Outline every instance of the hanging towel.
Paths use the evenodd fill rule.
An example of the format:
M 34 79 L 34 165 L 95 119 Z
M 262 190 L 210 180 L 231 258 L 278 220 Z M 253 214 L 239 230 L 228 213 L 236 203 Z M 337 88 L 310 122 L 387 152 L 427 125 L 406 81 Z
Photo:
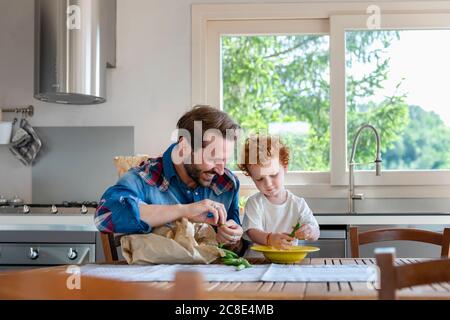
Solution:
M 12 143 L 10 150 L 25 166 L 31 166 L 33 163 L 42 146 L 42 143 L 39 137 L 33 128 L 26 119 L 21 119 L 20 126 L 13 136 Z

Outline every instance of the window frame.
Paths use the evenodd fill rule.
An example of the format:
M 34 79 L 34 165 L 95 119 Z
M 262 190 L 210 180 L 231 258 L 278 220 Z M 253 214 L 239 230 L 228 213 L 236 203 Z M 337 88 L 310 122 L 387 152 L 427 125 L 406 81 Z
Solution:
M 192 104 L 209 104 L 220 107 L 221 98 L 220 35 L 225 34 L 299 34 L 303 32 L 291 31 L 289 24 L 292 23 L 305 26 L 305 20 L 311 26 L 317 23 L 329 26 L 330 50 L 330 172 L 288 172 L 286 179 L 286 185 L 312 197 L 342 198 L 346 193 L 348 182 L 346 135 L 345 51 L 345 30 L 366 28 L 366 22 L 370 14 L 365 11 L 374 3 L 331 3 L 271 4 L 218 4 L 212 5 L 192 4 Z M 396 197 L 409 198 L 419 196 L 429 198 L 448 196 L 450 192 L 450 170 L 384 171 L 381 177 L 376 177 L 373 171 L 357 170 L 355 174 L 355 184 L 363 189 L 367 197 L 377 198 L 381 197 L 392 198 Z M 391 2 L 378 4 L 381 10 L 381 29 L 389 29 L 450 28 L 450 2 L 423 1 L 419 2 Z M 253 184 L 249 178 L 244 176 L 241 172 L 236 172 L 244 188 L 252 188 Z M 324 29 L 320 29 L 314 32 L 319 35 Z M 246 32 L 242 32 L 243 26 L 247 26 Z M 259 25 L 260 30 L 251 28 Z

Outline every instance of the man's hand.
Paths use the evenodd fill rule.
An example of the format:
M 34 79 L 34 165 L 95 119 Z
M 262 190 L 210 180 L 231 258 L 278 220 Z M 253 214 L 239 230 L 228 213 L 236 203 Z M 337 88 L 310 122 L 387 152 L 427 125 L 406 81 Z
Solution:
M 230 219 L 224 224 L 218 227 L 217 230 L 216 240 L 220 243 L 227 245 L 234 245 L 240 242 L 241 239 L 243 234 L 243 230 L 242 227 L 233 220 Z
M 314 225 L 305 224 L 298 229 L 295 234 L 295 238 L 299 239 L 300 240 L 307 240 L 314 241 L 318 240 L 319 236 L 320 236 L 320 232 L 318 227 Z
M 185 205 L 185 211 L 183 216 L 194 222 L 206 223 L 214 225 L 221 225 L 225 223 L 227 215 L 226 209 L 222 203 L 217 202 L 207 199 L 201 201 Z

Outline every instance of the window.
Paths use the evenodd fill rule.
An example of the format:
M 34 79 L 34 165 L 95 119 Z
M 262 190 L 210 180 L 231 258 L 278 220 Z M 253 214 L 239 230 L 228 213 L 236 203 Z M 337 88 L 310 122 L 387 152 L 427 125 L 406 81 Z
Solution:
M 386 14 L 382 16 L 382 24 L 379 29 L 373 30 L 367 29 L 367 15 L 335 15 L 330 18 L 331 41 L 335 43 L 330 50 L 331 72 L 332 72 L 331 89 L 335 94 L 331 103 L 334 114 L 332 121 L 335 127 L 333 143 L 336 148 L 332 150 L 335 161 L 331 174 L 331 183 L 335 185 L 346 185 L 348 180 L 347 165 L 347 155 L 353 141 L 352 139 L 359 124 L 369 122 L 376 126 L 380 131 L 382 142 L 383 174 L 379 178 L 372 173 L 373 165 L 358 167 L 360 171 L 355 176 L 357 184 L 411 186 L 450 185 L 449 154 L 447 136 L 450 129 L 446 121 L 449 114 L 445 101 L 447 96 L 442 90 L 450 63 L 444 58 L 440 59 L 440 67 L 436 67 L 438 55 L 449 50 L 445 40 L 450 36 L 450 14 L 414 14 Z M 363 136 L 358 147 L 356 162 L 373 161 L 375 156 L 375 145 L 368 134 Z M 345 155 L 338 150 L 346 150 Z
M 296 171 L 329 171 L 330 152 L 329 89 L 329 35 L 303 35 L 231 36 L 223 35 L 221 41 L 222 107 L 248 132 L 257 132 L 261 131 L 279 135 L 289 147 L 291 154 L 289 170 Z
M 376 30 L 367 27 L 370 3 L 314 4 L 193 5 L 193 46 L 192 103 L 206 103 L 220 107 L 237 119 L 248 130 L 267 129 L 272 133 L 280 133 L 293 151 L 293 159 L 287 179 L 288 184 L 299 186 L 307 184 L 312 196 L 345 198 L 348 181 L 348 156 L 357 128 L 366 121 L 377 127 L 381 134 L 383 167 L 382 176 L 375 176 L 372 164 L 357 166 L 355 176 L 356 185 L 365 187 L 367 197 L 411 197 L 416 196 L 437 197 L 450 192 L 450 58 L 450 3 L 422 2 L 413 3 L 390 2 L 381 4 L 381 26 Z M 364 163 L 375 160 L 375 144 L 371 135 L 366 133 L 361 136 L 355 160 Z
M 364 123 L 370 123 L 379 128 L 382 142 L 383 165 L 386 170 L 423 170 L 450 169 L 450 30 L 364 30 L 364 31 L 346 31 L 347 129 L 348 141 L 352 141 L 358 126 Z M 358 162 L 373 161 L 373 150 L 374 142 L 367 139 L 373 139 L 373 135 L 361 136 Z M 352 145 L 348 142 L 348 153 Z

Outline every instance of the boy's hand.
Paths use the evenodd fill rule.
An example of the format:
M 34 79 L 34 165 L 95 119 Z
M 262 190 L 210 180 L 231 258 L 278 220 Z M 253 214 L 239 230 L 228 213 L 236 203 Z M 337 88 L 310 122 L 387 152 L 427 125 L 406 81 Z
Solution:
M 293 245 L 293 240 L 295 239 L 291 237 L 287 234 L 281 233 L 272 233 L 269 237 L 268 245 L 269 245 L 277 249 L 287 249 Z
M 314 241 L 318 240 L 319 236 L 320 236 L 320 232 L 318 227 L 313 225 L 306 224 L 302 226 L 295 232 L 295 238 L 299 239 L 300 240 L 305 240 Z

